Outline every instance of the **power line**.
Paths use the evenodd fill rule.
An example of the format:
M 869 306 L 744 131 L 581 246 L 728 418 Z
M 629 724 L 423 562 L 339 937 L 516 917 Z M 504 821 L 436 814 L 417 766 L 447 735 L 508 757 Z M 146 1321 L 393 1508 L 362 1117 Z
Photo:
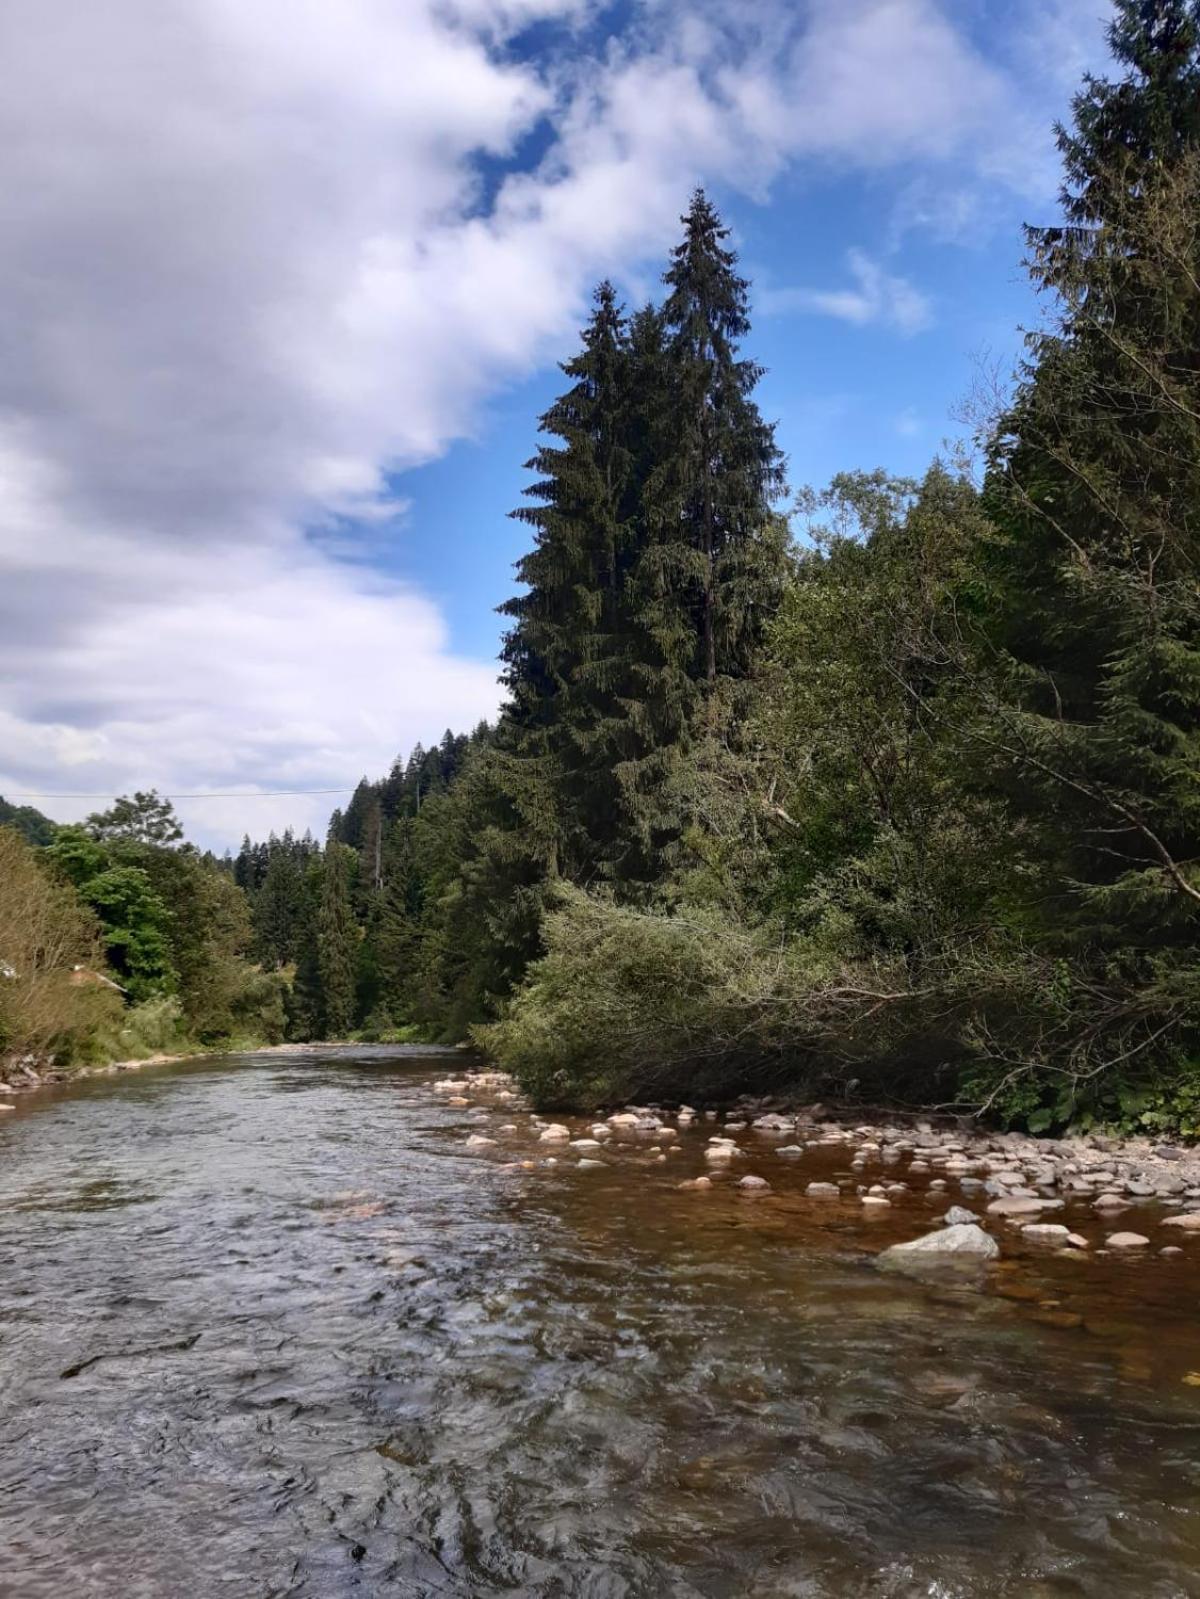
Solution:
M 313 795 L 331 795 L 352 793 L 357 785 L 347 785 L 343 787 L 305 790 L 271 791 L 186 793 L 161 794 L 162 798 L 169 800 L 226 799 L 249 799 L 271 797 L 295 797 Z M 35 799 L 50 800 L 61 799 L 99 801 L 104 800 L 115 800 L 123 796 L 111 794 L 11 792 L 1 797 L 11 800 L 18 799 Z

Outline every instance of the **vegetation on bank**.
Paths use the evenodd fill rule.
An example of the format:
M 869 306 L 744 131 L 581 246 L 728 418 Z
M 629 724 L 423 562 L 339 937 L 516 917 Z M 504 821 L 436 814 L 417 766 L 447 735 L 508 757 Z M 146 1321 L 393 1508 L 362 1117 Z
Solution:
M 1193 0 L 1116 0 L 1112 39 L 1122 77 L 1086 81 L 1062 134 L 1064 223 L 1027 232 L 1029 270 L 1047 309 L 1010 394 L 977 408 L 977 464 L 935 462 L 920 482 L 860 471 L 788 503 L 775 435 L 754 401 L 761 370 L 746 354 L 749 291 L 710 201 L 695 195 L 658 302 L 629 314 L 603 283 L 559 397 L 543 418 L 527 505 L 514 514 L 533 531 L 502 652 L 508 699 L 497 723 L 414 752 L 332 818 L 327 841 L 273 837 L 222 863 L 110 815 L 33 840 L 26 854 L 79 944 L 126 988 L 124 1017 L 169 1002 L 197 1038 L 246 1025 L 283 1037 L 473 1036 L 546 1104 L 588 1104 L 649 1095 L 719 1096 L 765 1087 L 968 1107 L 1036 1129 L 1101 1121 L 1200 1133 L 1200 227 L 1200 10 Z

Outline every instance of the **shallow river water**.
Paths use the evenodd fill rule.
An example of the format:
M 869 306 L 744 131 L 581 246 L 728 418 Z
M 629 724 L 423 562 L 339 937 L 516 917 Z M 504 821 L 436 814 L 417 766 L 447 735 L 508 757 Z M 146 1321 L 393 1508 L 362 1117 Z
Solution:
M 1180 1258 L 1067 1257 L 1014 1247 L 979 1280 L 921 1283 L 877 1270 L 877 1249 L 926 1230 L 951 1198 L 919 1190 L 874 1221 L 854 1201 L 810 1202 L 803 1185 L 847 1170 L 845 1152 L 816 1149 L 794 1163 L 773 1157 L 774 1141 L 747 1131 L 740 1166 L 772 1181 L 764 1198 L 677 1188 L 703 1168 L 704 1122 L 664 1161 L 644 1138 L 605 1152 L 606 1168 L 577 1168 L 573 1151 L 533 1171 L 506 1169 L 511 1158 L 544 1158 L 526 1114 L 485 1102 L 454 1108 L 431 1085 L 460 1059 L 358 1049 L 337 1054 L 221 1059 L 95 1080 L 26 1096 L 0 1122 L 0 1593 L 5 1599 L 393 1595 L 875 1599 L 1200 1596 L 1200 1240 Z M 496 1148 L 466 1149 L 470 1132 L 498 1138 Z

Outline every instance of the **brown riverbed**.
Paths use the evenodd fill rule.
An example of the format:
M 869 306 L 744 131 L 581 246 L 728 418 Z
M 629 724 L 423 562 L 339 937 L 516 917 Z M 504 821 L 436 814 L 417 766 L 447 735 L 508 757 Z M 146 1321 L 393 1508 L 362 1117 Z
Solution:
M 987 1218 L 1004 1251 L 998 1263 L 965 1279 L 911 1280 L 877 1270 L 878 1250 L 933 1228 L 950 1202 L 983 1212 L 987 1197 L 905 1175 L 905 1155 L 883 1177 L 910 1183 L 885 1211 L 865 1212 L 855 1188 L 883 1173 L 851 1169 L 852 1148 L 810 1144 L 796 1160 L 775 1156 L 781 1137 L 738 1129 L 739 1157 L 709 1191 L 678 1186 L 707 1171 L 708 1122 L 678 1129 L 679 1154 L 658 1156 L 663 1139 L 632 1132 L 590 1154 L 545 1144 L 526 1110 L 480 1086 L 454 1096 L 433 1087 L 454 1063 L 409 1051 L 356 1050 L 170 1066 L 28 1094 L 0 1124 L 0 1590 L 8 1596 L 314 1595 L 849 1596 L 1188 1596 L 1200 1593 L 1200 1239 L 1162 1258 L 1164 1205 L 1151 1200 L 1105 1222 L 1083 1196 L 1056 1213 L 1093 1244 L 1069 1255 L 1029 1244 L 1014 1226 Z M 1127 1255 L 1100 1252 L 1116 1227 L 1150 1235 L 1153 1247 Z M 770 1192 L 750 1197 L 733 1186 L 747 1171 L 768 1179 Z M 839 1200 L 807 1199 L 810 1181 L 842 1183 Z

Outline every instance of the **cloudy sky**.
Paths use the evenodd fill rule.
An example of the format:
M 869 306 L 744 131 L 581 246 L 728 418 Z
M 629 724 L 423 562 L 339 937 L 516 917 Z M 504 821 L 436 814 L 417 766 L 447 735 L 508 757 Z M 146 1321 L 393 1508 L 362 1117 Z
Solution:
M 495 605 L 509 592 L 523 530 L 504 515 L 518 499 L 535 428 L 597 278 L 610 274 L 633 303 L 650 295 L 691 186 L 703 181 L 726 212 L 755 291 L 753 353 L 771 369 L 761 391 L 799 485 L 860 464 L 917 472 L 955 429 L 950 417 L 983 365 L 1012 366 L 1019 324 L 1039 315 L 1020 272 L 1019 222 L 1052 216 L 1058 178 L 1051 130 L 1084 69 L 1104 65 L 1102 0 L 107 0 L 7 0 L 0 12 L 0 794 L 106 795 L 152 785 L 172 795 L 349 787 L 414 744 L 472 724 L 497 706 Z M 179 799 L 191 836 L 218 846 L 289 823 L 322 827 L 334 798 Z M 84 815 L 95 802 L 58 797 L 35 802 L 59 820 Z

